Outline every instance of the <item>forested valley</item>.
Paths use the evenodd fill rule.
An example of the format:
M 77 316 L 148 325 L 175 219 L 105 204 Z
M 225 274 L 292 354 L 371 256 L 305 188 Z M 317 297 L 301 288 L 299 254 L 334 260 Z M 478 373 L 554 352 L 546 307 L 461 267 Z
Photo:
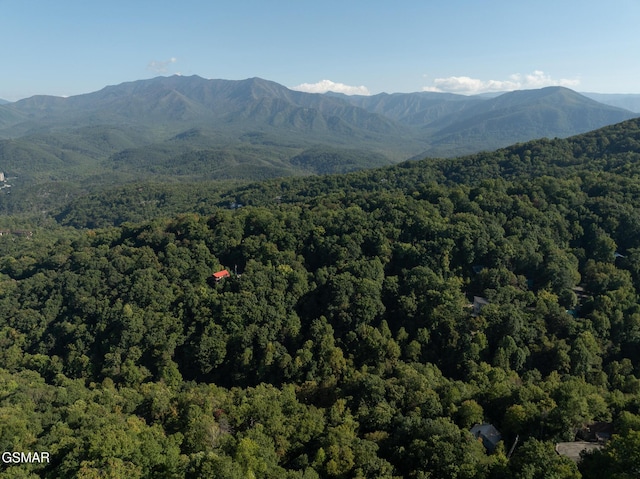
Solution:
M 49 451 L 50 463 L 2 465 L 0 477 L 29 478 L 346 478 L 640 478 L 640 120 L 635 119 L 570 139 L 538 140 L 487 153 L 452 159 L 429 159 L 341 175 L 275 179 L 245 185 L 209 184 L 135 185 L 79 197 L 45 215 L 28 212 L 0 217 L 0 451 Z M 612 424 L 612 439 L 576 462 L 555 452 L 555 443 L 575 440 L 577 432 L 594 423 Z M 474 424 L 493 424 L 503 439 L 492 449 L 469 432 Z M 0 189 L 0 208 L 12 200 Z M 211 274 L 225 270 L 231 274 L 217 281 Z

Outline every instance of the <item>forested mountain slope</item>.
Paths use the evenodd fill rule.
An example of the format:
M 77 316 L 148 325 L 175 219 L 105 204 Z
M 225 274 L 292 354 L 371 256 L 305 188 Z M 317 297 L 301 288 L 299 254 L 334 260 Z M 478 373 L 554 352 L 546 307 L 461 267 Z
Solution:
M 342 175 L 297 178 L 275 179 L 229 189 L 207 184 L 177 185 L 163 187 L 134 185 L 82 197 L 67 204 L 56 217 L 62 224 L 83 227 L 116 225 L 129 221 L 152 218 L 166 213 L 195 212 L 206 215 L 219 207 L 225 208 L 232 204 L 274 206 L 284 203 L 304 202 L 326 194 L 340 194 L 365 190 L 383 192 L 390 194 L 405 194 L 424 181 L 445 184 L 475 184 L 488 179 L 511 179 L 529 180 L 542 176 L 564 177 L 569 176 L 581 176 L 589 172 L 614 172 L 624 176 L 636 164 L 640 150 L 640 120 L 636 119 L 566 139 L 540 140 L 519 144 L 500 150 L 451 159 L 428 159 L 403 163 L 397 166 Z
M 0 106 L 0 170 L 17 179 L 16 188 L 28 188 L 51 181 L 69 181 L 86 189 L 137 181 L 183 181 L 225 179 L 257 180 L 275 177 L 344 172 L 394 163 L 418 156 L 447 157 L 492 149 L 541 137 L 564 137 L 592 130 L 636 116 L 633 112 L 600 103 L 567 89 L 553 88 L 506 93 L 494 98 L 436 93 L 382 94 L 369 97 L 351 97 L 333 94 L 312 94 L 292 90 L 273 82 L 257 78 L 235 81 L 173 76 L 124 83 L 86 94 L 69 97 L 36 96 Z
M 428 160 L 352 174 L 269 181 L 201 199 L 197 214 L 172 204 L 184 214 L 96 229 L 83 229 L 49 223 L 46 227 L 7 226 L 0 238 L 0 410 L 3 416 L 2 450 L 50 450 L 51 463 L 7 466 L 11 472 L 51 477 L 134 477 L 379 478 L 634 477 L 640 439 L 640 123 L 634 120 L 575 138 L 525 143 L 495 152 L 437 162 Z M 577 431 L 596 421 L 612 423 L 616 435 L 602 450 L 585 457 L 578 465 L 554 452 L 554 441 L 574 439 Z M 492 453 L 469 433 L 474 423 L 492 423 L 500 432 L 503 440 Z M 83 208 L 96 198 L 69 208 L 58 220 L 79 226 Z M 217 282 L 211 274 L 224 268 L 232 275 Z
M 452 156 L 452 154 L 465 154 L 483 149 L 490 150 L 518 142 L 526 141 L 532 138 L 562 138 L 596 129 L 602 126 L 619 122 L 623 111 L 613 107 L 602 108 L 602 105 L 569 89 L 561 87 L 549 87 L 537 90 L 513 91 L 477 104 L 453 118 L 435 133 L 429 150 L 425 153 L 431 156 Z M 637 115 L 627 114 L 626 119 Z

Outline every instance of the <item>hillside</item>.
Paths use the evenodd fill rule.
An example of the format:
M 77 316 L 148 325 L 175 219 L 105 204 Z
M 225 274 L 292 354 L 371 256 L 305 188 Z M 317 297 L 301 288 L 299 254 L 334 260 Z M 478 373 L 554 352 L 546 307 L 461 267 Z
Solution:
M 370 111 L 383 115 L 402 124 L 424 127 L 431 124 L 439 125 L 440 120 L 449 116 L 460 114 L 473 106 L 483 102 L 484 98 L 442 93 L 421 92 L 417 93 L 400 93 L 390 94 L 384 93 L 371 96 L 342 96 L 346 101 Z
M 260 206 L 275 206 L 284 202 L 303 203 L 316 196 L 347 194 L 362 188 L 381 193 L 404 194 L 418 182 L 449 182 L 472 184 L 486 180 L 509 179 L 533 180 L 546 175 L 562 178 L 566 176 L 612 170 L 621 174 L 640 163 L 640 119 L 635 119 L 566 139 L 536 140 L 489 152 L 450 159 L 411 161 L 399 165 L 342 175 L 277 179 L 249 184 L 239 189 L 230 189 L 213 185 L 165 186 L 157 185 L 153 190 L 135 185 L 79 198 L 67 204 L 57 218 L 63 223 L 81 227 L 105 226 L 131 220 L 150 219 L 168 213 L 195 211 L 201 214 L 210 214 L 215 208 L 238 204 Z M 310 153 L 315 165 L 318 152 L 311 150 L 297 160 L 302 163 Z M 334 161 L 336 157 L 322 150 L 324 161 Z M 126 202 L 128 208 L 119 210 L 118 198 Z M 198 205 L 197 209 L 190 208 L 194 203 Z
M 640 441 L 640 120 L 635 119 L 567 139 L 537 140 L 494 151 L 439 161 L 425 160 L 338 175 L 274 179 L 249 185 L 183 184 L 137 185 L 77 199 L 55 218 L 39 216 L 34 223 L 19 217 L 0 217 L 0 372 L 3 450 L 51 451 L 51 462 L 6 466 L 12 475 L 48 477 L 165 477 L 286 478 L 291 479 L 424 477 L 466 479 L 505 477 L 634 477 Z M 604 424 L 616 434 L 599 450 L 584 456 L 578 464 L 556 453 L 553 444 L 587 434 L 589 425 Z M 481 442 L 470 431 L 483 422 L 499 431 L 498 443 Z M 211 274 L 225 269 L 230 273 L 218 281 Z
M 0 169 L 9 176 L 18 178 L 17 189 L 45 181 L 66 181 L 91 187 L 145 180 L 184 181 L 234 178 L 252 180 L 274 177 L 339 172 L 394 163 L 413 157 L 444 157 L 492 149 L 540 137 L 563 137 L 588 131 L 632 117 L 633 113 L 598 103 L 569 90 L 557 88 L 508 93 L 494 98 L 431 93 L 383 94 L 365 97 L 296 92 L 276 83 L 257 78 L 235 81 L 173 76 L 130 82 L 108 87 L 96 92 L 66 98 L 37 96 L 0 106 L 0 156 Z M 311 164 L 315 157 L 321 164 Z
M 560 87 L 549 87 L 538 90 L 529 90 L 506 93 L 477 104 L 459 114 L 445 118 L 440 122 L 445 125 L 433 135 L 431 148 L 423 153 L 422 156 L 440 156 L 454 153 L 465 154 L 482 149 L 491 150 L 511 144 L 526 141 L 532 138 L 562 138 L 597 129 L 605 125 L 612 124 L 635 115 L 614 107 L 606 107 L 571 90 Z
M 330 97 L 295 92 L 275 83 L 256 78 L 239 81 L 206 80 L 196 76 L 190 77 L 173 76 L 133 82 L 104 88 L 98 92 L 66 98 L 38 96 L 16 102 L 6 107 L 8 111 L 14 111 L 28 116 L 30 127 L 42 130 L 72 128 L 78 125 L 124 125 L 153 127 L 165 134 L 177 134 L 191 127 L 215 126 L 217 131 L 232 131 L 235 136 L 252 130 L 257 125 L 267 129 L 288 129 L 322 137 L 329 131 L 340 142 L 340 135 L 346 133 L 355 141 L 364 131 L 381 135 L 396 135 L 400 133 L 393 124 L 380 115 L 372 114 Z M 19 122 L 1 131 L 4 136 L 11 136 L 14 130 L 23 132 L 24 128 Z

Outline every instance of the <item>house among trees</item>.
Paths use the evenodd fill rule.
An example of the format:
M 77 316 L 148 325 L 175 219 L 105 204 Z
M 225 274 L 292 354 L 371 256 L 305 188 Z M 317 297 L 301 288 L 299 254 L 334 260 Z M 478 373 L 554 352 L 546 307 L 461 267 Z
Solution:
M 613 433 L 613 427 L 612 423 L 606 422 L 595 422 L 585 426 L 577 432 L 576 437 L 581 440 L 591 442 L 596 442 L 603 443 L 609 440 Z
M 557 443 L 555 447 L 557 453 L 570 458 L 575 462 L 579 462 L 582 452 L 602 449 L 607 441 L 610 440 L 613 433 L 613 424 L 608 422 L 596 422 L 586 425 L 577 431 L 575 440 L 570 442 L 565 442 Z
M 578 303 L 581 304 L 583 300 L 587 299 L 590 295 L 590 294 L 586 292 L 585 288 L 582 286 L 576 286 L 572 288 L 572 290 L 576 295 L 578 299 Z
M 230 277 L 230 274 L 228 270 L 225 269 L 215 273 L 214 272 L 212 276 L 216 282 L 218 282 L 222 280 L 224 278 Z
M 495 450 L 498 444 L 502 439 L 501 433 L 491 424 L 484 423 L 486 424 L 477 424 L 471 428 L 470 432 L 474 435 L 475 438 L 481 440 L 483 445 L 488 452 L 491 453 Z
M 490 303 L 489 302 L 486 298 L 477 296 L 474 296 L 473 301 L 473 315 L 476 316 L 479 314 L 483 307 Z

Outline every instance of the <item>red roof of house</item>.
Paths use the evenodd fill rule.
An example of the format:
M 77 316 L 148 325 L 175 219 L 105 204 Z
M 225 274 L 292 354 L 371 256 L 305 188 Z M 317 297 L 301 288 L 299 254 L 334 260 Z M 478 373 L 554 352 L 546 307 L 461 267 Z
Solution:
M 227 277 L 231 276 L 230 275 L 229 271 L 225 270 L 224 270 L 217 272 L 212 275 L 215 279 L 221 279 Z

